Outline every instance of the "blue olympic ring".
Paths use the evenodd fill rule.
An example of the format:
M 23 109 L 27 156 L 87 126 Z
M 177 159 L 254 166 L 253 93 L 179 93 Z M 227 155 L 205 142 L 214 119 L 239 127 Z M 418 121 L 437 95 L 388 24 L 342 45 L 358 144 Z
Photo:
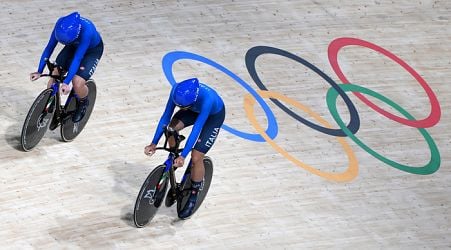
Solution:
M 276 137 L 278 133 L 278 125 L 275 117 L 273 113 L 269 107 L 259 94 L 244 81 L 235 74 L 223 66 L 209 59 L 196 54 L 191 53 L 182 51 L 174 51 L 166 54 L 163 58 L 162 63 L 163 71 L 167 79 L 172 86 L 177 83 L 174 77 L 172 69 L 172 65 L 177 61 L 183 59 L 193 60 L 201 62 L 211 66 L 219 70 L 227 75 L 236 81 L 252 95 L 262 107 L 268 119 L 268 128 L 266 129 L 266 133 L 272 140 Z M 243 132 L 235 129 L 225 124 L 223 124 L 222 128 L 231 133 L 242 138 L 258 142 L 265 142 L 265 139 L 259 134 L 252 134 Z

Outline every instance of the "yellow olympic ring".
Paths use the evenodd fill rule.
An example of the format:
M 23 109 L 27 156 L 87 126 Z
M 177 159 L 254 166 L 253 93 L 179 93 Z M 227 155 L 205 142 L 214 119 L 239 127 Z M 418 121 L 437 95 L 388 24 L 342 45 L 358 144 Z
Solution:
M 255 99 L 248 93 L 244 98 L 244 107 L 247 117 L 252 125 L 265 140 L 268 143 L 283 156 L 298 166 L 314 174 L 329 180 L 341 182 L 349 181 L 355 178 L 358 174 L 358 161 L 354 153 L 348 143 L 341 137 L 336 137 L 342 146 L 348 157 L 349 163 L 347 170 L 341 173 L 330 173 L 319 170 L 300 161 L 290 154 L 271 139 L 257 121 L 254 111 Z M 271 91 L 263 91 L 259 90 L 258 93 L 264 98 L 274 98 L 285 102 L 307 113 L 324 126 L 329 128 L 333 127 L 328 122 L 310 109 L 298 102 L 279 93 Z

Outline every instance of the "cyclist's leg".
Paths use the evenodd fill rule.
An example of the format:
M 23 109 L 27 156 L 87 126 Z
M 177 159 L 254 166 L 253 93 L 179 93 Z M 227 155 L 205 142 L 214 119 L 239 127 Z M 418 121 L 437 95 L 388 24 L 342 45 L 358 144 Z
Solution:
M 193 149 L 191 155 L 191 165 L 192 163 L 191 172 L 191 188 L 189 196 L 187 201 L 181 211 L 179 211 L 178 217 L 181 219 L 186 219 L 190 217 L 193 213 L 198 199 L 198 195 L 200 190 L 203 185 L 203 181 L 205 170 L 203 160 L 205 153 Z
M 174 116 L 171 120 L 169 127 L 170 127 L 175 130 L 178 131 L 182 130 L 185 126 L 185 124 L 181 120 Z M 169 147 L 171 148 L 175 146 L 175 138 L 171 137 L 169 138 L 168 139 Z
M 189 126 L 193 125 L 198 115 L 198 113 L 196 113 L 190 110 L 186 110 L 180 109 L 180 110 L 176 112 L 172 118 L 170 123 L 169 126 L 177 131 L 179 131 L 188 126 Z M 175 142 L 174 138 L 169 138 L 168 142 L 169 142 L 170 147 L 171 147 L 175 146 Z
M 103 42 L 100 42 L 96 47 L 88 49 L 82 59 L 78 70 L 76 74 L 72 80 L 74 90 L 78 97 L 81 99 L 85 98 L 88 94 L 88 88 L 86 85 L 86 83 L 91 77 L 94 73 L 101 58 L 103 53 Z
M 72 120 L 74 123 L 78 122 L 82 120 L 86 112 L 87 108 L 89 104 L 88 96 L 88 92 L 89 90 L 86 84 L 86 80 L 78 75 L 75 75 L 72 79 L 73 89 L 77 96 L 77 106 L 75 111 L 73 115 L 72 116 Z
M 47 83 L 47 88 L 50 88 L 55 81 L 56 80 L 51 77 L 49 77 L 48 84 Z M 50 73 L 53 75 L 58 75 L 59 73 L 57 69 L 56 68 L 53 70 L 54 71 Z
M 205 171 L 203 161 L 203 156 L 206 154 L 193 149 L 191 153 L 191 165 L 192 163 L 191 170 L 191 190 L 188 199 L 183 208 L 178 214 L 179 219 L 186 219 L 190 217 L 193 213 L 194 209 L 195 209 L 198 197 L 199 190 L 201 189 L 203 183 L 204 173 Z
M 192 164 L 191 175 L 191 181 L 194 182 L 202 182 L 204 175 L 205 172 L 203 160 L 205 155 L 206 154 L 202 152 L 195 149 L 193 149 L 191 153 L 191 160 Z
M 225 117 L 225 111 L 224 107 L 221 111 L 216 114 L 210 116 L 207 120 L 200 134 L 197 142 L 194 148 L 191 153 L 192 168 L 191 171 L 191 192 L 187 202 L 184 207 L 179 214 L 179 218 L 185 219 L 192 215 L 196 204 L 199 191 L 203 184 L 203 180 L 205 173 L 205 169 L 203 160 L 205 155 L 211 148 L 216 140 Z
M 103 42 L 101 41 L 96 47 L 88 49 L 82 59 L 78 70 L 72 81 L 75 91 L 80 98 L 84 98 L 88 93 L 88 89 L 86 85 L 86 81 L 90 79 L 94 73 L 103 54 Z
M 191 179 L 194 181 L 202 181 L 205 172 L 204 168 L 203 161 L 205 155 L 211 148 L 215 142 L 225 118 L 225 107 L 219 112 L 212 115 L 207 119 L 195 145 L 192 151 L 191 156 L 193 166 L 192 167 Z
M 61 50 L 56 59 L 56 64 L 60 66 L 66 71 L 70 66 L 70 62 L 71 62 L 75 52 L 76 48 L 73 46 L 67 45 Z M 49 87 L 53 84 L 55 80 L 52 78 L 50 78 L 48 83 L 48 87 Z M 56 68 L 55 68 L 52 73 L 54 75 L 59 75 L 58 69 Z
M 78 75 L 75 75 L 72 80 L 74 91 L 79 99 L 84 99 L 88 94 L 88 88 L 86 85 L 86 80 Z
M 81 61 L 80 66 L 75 76 L 73 77 L 72 82 L 74 90 L 77 95 L 78 99 L 77 98 L 78 104 L 75 113 L 72 118 L 73 122 L 77 122 L 81 120 L 84 116 L 86 112 L 87 108 L 89 104 L 88 95 L 89 90 L 86 83 L 91 77 L 94 73 L 101 58 L 103 53 L 103 44 L 101 41 L 95 48 L 88 49 Z

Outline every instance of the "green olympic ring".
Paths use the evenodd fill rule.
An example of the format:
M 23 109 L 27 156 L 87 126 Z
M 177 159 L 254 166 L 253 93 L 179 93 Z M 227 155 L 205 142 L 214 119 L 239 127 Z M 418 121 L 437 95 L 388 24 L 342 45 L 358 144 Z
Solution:
M 425 139 L 430 149 L 431 155 L 429 163 L 422 167 L 414 167 L 401 164 L 391 160 L 381 155 L 370 148 L 359 139 L 348 129 L 338 113 L 336 102 L 339 93 L 333 88 L 329 88 L 327 95 L 327 105 L 333 117 L 342 130 L 357 144 L 363 149 L 370 154 L 381 161 L 395 168 L 409 173 L 421 175 L 427 175 L 436 172 L 439 168 L 441 160 L 440 159 L 440 154 L 434 141 L 428 132 L 423 128 L 418 128 Z M 412 120 L 416 119 L 413 116 L 396 103 L 384 96 L 378 93 L 364 87 L 352 84 L 341 84 L 339 85 L 345 92 L 350 91 L 357 92 L 369 95 L 378 99 L 394 108 L 408 119 Z

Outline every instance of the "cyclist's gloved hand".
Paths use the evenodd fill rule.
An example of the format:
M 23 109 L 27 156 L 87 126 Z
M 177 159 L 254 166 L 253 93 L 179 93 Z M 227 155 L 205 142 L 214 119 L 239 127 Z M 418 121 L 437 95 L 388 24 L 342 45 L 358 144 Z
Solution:
M 149 145 L 144 148 L 144 153 L 149 156 L 151 156 L 155 153 L 156 149 L 156 144 L 153 144 L 153 143 Z
M 42 75 L 38 72 L 32 72 L 34 73 L 30 73 L 30 80 L 33 81 L 34 81 L 40 78 L 41 76 Z
M 183 156 L 181 156 L 177 157 L 174 161 L 174 166 L 178 168 L 179 167 L 183 167 L 185 159 Z
M 61 91 L 63 95 L 65 95 L 69 94 L 72 88 L 72 83 L 68 84 L 62 84 L 61 87 Z

